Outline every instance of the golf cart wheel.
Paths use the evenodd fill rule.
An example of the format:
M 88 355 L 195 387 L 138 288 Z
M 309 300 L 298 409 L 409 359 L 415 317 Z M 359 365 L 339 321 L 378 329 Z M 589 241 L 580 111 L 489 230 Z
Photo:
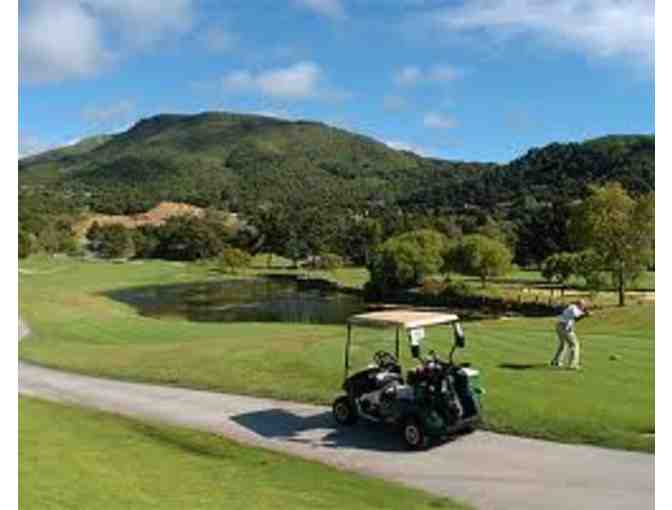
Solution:
M 335 421 L 340 425 L 352 425 L 356 423 L 357 419 L 357 413 L 350 400 L 347 396 L 342 396 L 335 400 L 332 407 L 332 411 Z
M 404 422 L 402 429 L 402 434 L 404 442 L 409 449 L 416 450 L 424 449 L 428 446 L 429 441 L 425 433 L 419 420 L 414 417 L 408 417 Z
M 465 425 L 458 431 L 459 434 L 466 435 L 473 433 L 476 429 L 476 425 L 472 423 Z

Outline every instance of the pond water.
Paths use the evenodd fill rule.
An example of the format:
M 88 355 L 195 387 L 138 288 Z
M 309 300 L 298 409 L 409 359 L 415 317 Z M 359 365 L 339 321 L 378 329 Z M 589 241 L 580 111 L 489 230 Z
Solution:
M 347 316 L 365 311 L 366 307 L 361 297 L 328 289 L 312 289 L 298 281 L 290 279 L 240 279 L 170 285 L 160 285 L 122 289 L 107 294 L 112 298 L 134 306 L 141 315 L 163 319 L 178 318 L 197 321 L 236 322 L 254 321 L 259 322 L 291 322 L 325 324 L 344 324 Z

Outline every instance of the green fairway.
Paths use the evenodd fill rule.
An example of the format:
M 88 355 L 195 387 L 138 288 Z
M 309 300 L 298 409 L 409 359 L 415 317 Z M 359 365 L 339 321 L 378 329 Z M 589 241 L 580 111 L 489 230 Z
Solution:
M 48 510 L 63 509 L 186 509 L 243 508 L 251 510 L 276 508 L 309 509 L 353 508 L 360 509 L 427 509 L 431 508 L 466 509 L 448 500 L 374 479 L 354 475 L 321 465 L 260 449 L 245 447 L 211 434 L 143 424 L 113 415 L 29 399 L 20 399 L 19 490 L 20 508 Z
M 20 309 L 34 333 L 20 344 L 20 357 L 46 365 L 89 374 L 329 404 L 340 388 L 345 327 L 274 323 L 199 323 L 182 320 L 160 320 L 141 317 L 132 306 L 108 299 L 101 291 L 152 284 L 207 280 L 207 267 L 158 261 L 124 264 L 35 258 L 23 263 L 20 278 Z M 584 371 L 577 373 L 546 368 L 556 344 L 552 318 L 497 320 L 467 323 L 468 349 L 458 354 L 482 370 L 488 428 L 501 431 L 562 441 L 650 451 L 654 449 L 654 305 L 633 305 L 623 309 L 605 308 L 579 325 Z M 355 356 L 362 362 L 377 348 L 392 348 L 390 332 L 362 330 L 356 340 L 370 339 L 368 343 L 358 342 Z M 429 330 L 429 339 L 446 352 L 451 343 L 449 330 Z

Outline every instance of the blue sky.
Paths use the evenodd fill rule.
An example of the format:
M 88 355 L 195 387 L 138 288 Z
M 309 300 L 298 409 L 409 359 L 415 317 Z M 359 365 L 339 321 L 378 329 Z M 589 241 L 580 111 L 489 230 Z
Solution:
M 235 111 L 318 120 L 374 137 L 394 147 L 449 159 L 509 161 L 533 147 L 556 141 L 580 140 L 609 133 L 654 133 L 654 43 L 653 0 L 485 0 L 452 1 L 426 0 L 142 0 L 21 0 L 19 16 L 19 153 L 25 155 L 90 135 L 124 129 L 142 117 L 166 112 Z

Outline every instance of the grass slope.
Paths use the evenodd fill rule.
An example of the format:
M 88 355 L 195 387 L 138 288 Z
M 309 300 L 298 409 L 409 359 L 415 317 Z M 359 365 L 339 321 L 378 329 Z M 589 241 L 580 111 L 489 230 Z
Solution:
M 150 284 L 201 281 L 207 277 L 204 267 L 157 261 L 132 264 L 35 259 L 23 263 L 20 278 L 20 310 L 34 332 L 19 345 L 22 359 L 87 374 L 329 404 L 341 384 L 344 327 L 270 323 L 223 324 L 151 319 L 139 316 L 133 307 L 106 298 L 102 291 Z M 654 306 L 633 305 L 624 309 L 608 308 L 579 324 L 578 333 L 582 341 L 584 372 L 553 371 L 545 366 L 556 347 L 553 319 L 517 319 L 466 323 L 468 346 L 459 356 L 480 368 L 487 393 L 485 401 L 489 429 L 561 441 L 649 451 L 654 449 Z M 364 363 L 375 349 L 392 347 L 391 336 L 378 330 L 358 330 L 354 359 Z M 432 330 L 429 336 L 444 353 L 451 344 L 450 331 Z
M 444 498 L 436 498 L 421 492 L 373 479 L 342 472 L 332 468 L 260 449 L 245 447 L 215 435 L 179 429 L 148 425 L 113 415 L 23 398 L 19 402 L 20 421 L 19 450 L 19 486 L 20 508 L 48 510 L 63 509 L 185 509 L 242 508 L 253 510 L 274 508 L 311 509 L 349 508 L 356 509 L 427 509 L 431 508 L 466 509 Z

